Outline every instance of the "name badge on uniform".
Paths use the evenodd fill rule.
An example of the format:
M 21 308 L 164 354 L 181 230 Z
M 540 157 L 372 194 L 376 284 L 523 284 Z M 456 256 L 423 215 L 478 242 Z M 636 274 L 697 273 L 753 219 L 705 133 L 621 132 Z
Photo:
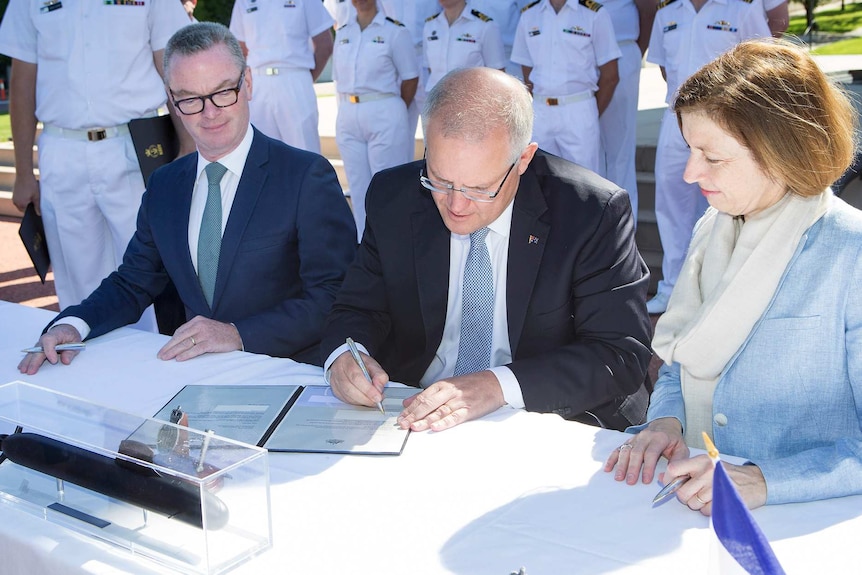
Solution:
M 472 35 L 468 33 L 464 33 L 463 35 L 457 38 L 456 37 L 456 41 L 463 42 L 472 43 L 476 43 L 477 41 Z
M 51 0 L 44 2 L 40 9 L 40 13 L 48 13 L 56 10 L 62 8 L 62 2 L 59 0 Z
M 349 38 L 344 38 L 339 41 L 339 45 L 345 45 L 349 43 Z
M 591 34 L 587 33 L 584 29 L 579 26 L 576 26 L 571 28 L 565 28 L 562 30 L 564 33 L 581 36 L 591 38 Z
M 103 5 L 126 6 L 144 6 L 145 2 L 142 0 L 103 0 Z
M 296 6 L 294 0 L 286 0 L 283 6 L 283 7 L 288 8 L 295 8 Z
M 528 31 L 528 36 L 533 37 L 541 34 L 541 30 L 539 28 L 535 27 Z
M 439 38 L 435 29 L 433 32 L 432 30 L 431 36 L 427 37 L 427 40 L 430 41 L 435 41 L 439 39 Z
M 678 25 L 676 22 L 670 22 L 669 24 L 663 27 L 663 33 L 666 33 L 673 30 L 677 29 Z
M 372 39 L 372 43 L 380 44 L 384 44 L 385 42 L 384 38 L 380 36 L 376 36 L 376 37 Z
M 246 9 L 246 13 L 250 13 L 254 12 L 258 10 L 258 8 L 257 6 L 253 6 Z
M 730 23 L 726 21 L 721 20 L 716 22 L 713 24 L 707 25 L 707 29 L 712 30 L 731 32 L 734 33 L 738 31 L 737 27 L 733 27 Z

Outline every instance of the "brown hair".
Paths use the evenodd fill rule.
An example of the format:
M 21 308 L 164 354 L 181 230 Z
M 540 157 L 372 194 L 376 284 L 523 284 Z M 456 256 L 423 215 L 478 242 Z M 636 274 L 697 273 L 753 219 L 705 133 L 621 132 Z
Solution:
M 804 49 L 781 40 L 755 40 L 743 42 L 703 67 L 681 85 L 673 107 L 681 128 L 683 112 L 703 112 L 749 150 L 756 162 L 773 180 L 783 182 L 790 191 L 801 196 L 812 196 L 820 193 L 842 175 L 852 161 L 855 150 L 856 113 L 847 95 L 830 81 Z

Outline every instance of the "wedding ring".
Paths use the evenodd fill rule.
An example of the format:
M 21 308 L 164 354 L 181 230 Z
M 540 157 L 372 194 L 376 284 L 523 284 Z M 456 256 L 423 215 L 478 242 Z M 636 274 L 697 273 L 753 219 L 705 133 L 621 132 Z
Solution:
M 624 443 L 618 448 L 621 452 L 622 451 L 625 449 L 632 449 L 633 447 L 634 446 L 630 443 Z
M 702 505 L 706 505 L 708 502 L 703 500 L 699 497 L 697 493 L 694 496 L 696 500 L 702 504 Z
M 195 340 L 193 336 L 190 336 L 189 338 L 192 344 L 192 346 L 195 346 L 196 344 Z

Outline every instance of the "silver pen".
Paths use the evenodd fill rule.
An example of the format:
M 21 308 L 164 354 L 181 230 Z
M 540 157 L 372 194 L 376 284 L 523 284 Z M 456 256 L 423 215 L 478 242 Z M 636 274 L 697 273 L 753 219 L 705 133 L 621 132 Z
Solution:
M 372 379 L 354 341 L 350 337 L 346 337 L 346 342 L 353 358 L 360 368 L 363 374 L 369 383 L 371 383 Z M 382 402 L 378 401 L 377 406 L 381 413 L 385 415 L 385 411 L 382 405 Z
M 653 499 L 653 504 L 659 503 L 672 495 L 690 479 L 690 476 L 684 475 L 677 478 L 664 486 Z
M 65 343 L 56 345 L 54 349 L 58 352 L 67 351 L 80 351 L 85 349 L 86 345 L 84 342 L 77 342 L 73 343 Z M 44 351 L 41 345 L 22 349 L 22 353 L 43 353 Z

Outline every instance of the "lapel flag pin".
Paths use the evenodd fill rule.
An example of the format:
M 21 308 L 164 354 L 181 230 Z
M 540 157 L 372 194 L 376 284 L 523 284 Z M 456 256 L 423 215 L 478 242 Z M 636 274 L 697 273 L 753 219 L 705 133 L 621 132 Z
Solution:
M 539 243 L 539 239 L 537 236 L 531 235 L 530 234 L 528 241 L 529 244 L 537 244 Z

